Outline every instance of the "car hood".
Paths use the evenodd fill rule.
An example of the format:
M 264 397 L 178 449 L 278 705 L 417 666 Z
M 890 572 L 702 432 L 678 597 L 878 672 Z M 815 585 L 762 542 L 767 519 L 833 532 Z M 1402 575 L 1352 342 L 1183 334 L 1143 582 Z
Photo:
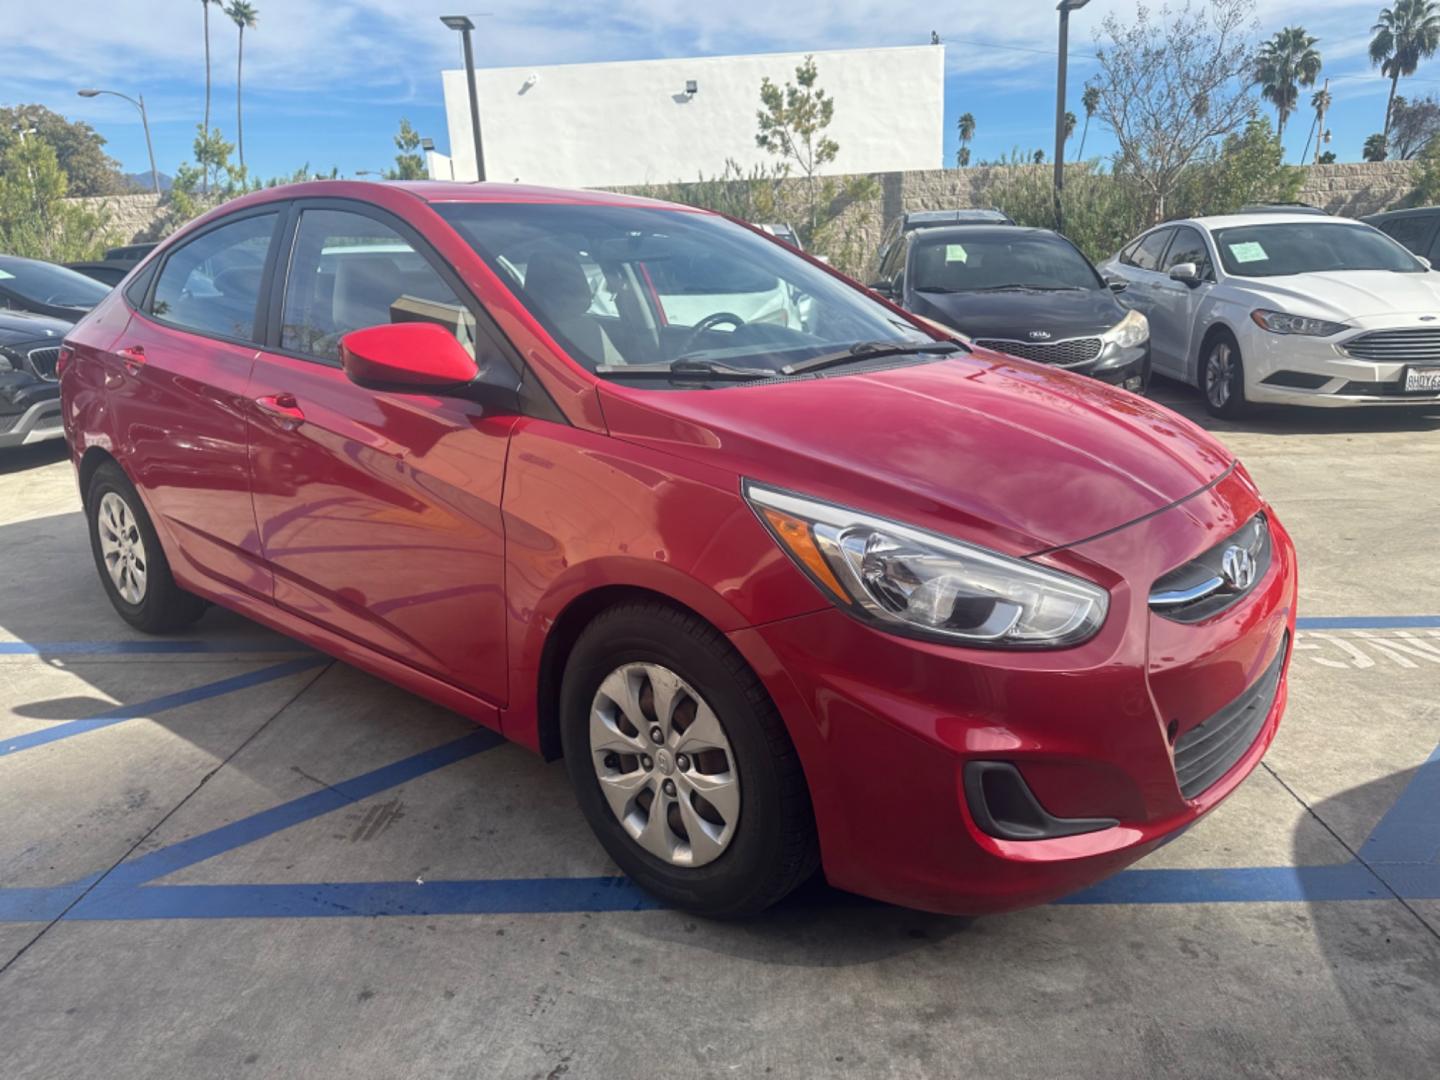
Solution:
M 979 350 L 971 355 L 863 373 L 707 390 L 661 391 L 602 384 L 600 401 L 612 436 L 718 467 L 717 482 L 730 484 L 725 472 L 809 494 L 1018 555 L 1067 545 L 1122 526 L 1185 498 L 1224 475 L 1234 458 L 1205 431 L 1159 405 L 1093 380 Z
M 1015 291 L 936 293 L 913 292 L 907 304 L 912 311 L 950 326 L 972 338 L 1001 338 L 1020 341 L 1053 340 L 1100 333 L 1118 323 L 1127 313 L 1109 289 L 1062 291 Z M 1047 336 L 1034 337 L 1031 332 Z
M 53 338 L 57 344 L 73 328 L 71 323 L 45 315 L 13 311 L 0 311 L 0 345 L 9 345 Z
M 1267 301 L 1288 312 L 1338 321 L 1369 316 L 1403 314 L 1435 314 L 1440 307 L 1440 272 L 1404 273 L 1385 271 L 1342 271 L 1246 279 L 1231 279 L 1227 284 L 1244 290 L 1248 298 Z

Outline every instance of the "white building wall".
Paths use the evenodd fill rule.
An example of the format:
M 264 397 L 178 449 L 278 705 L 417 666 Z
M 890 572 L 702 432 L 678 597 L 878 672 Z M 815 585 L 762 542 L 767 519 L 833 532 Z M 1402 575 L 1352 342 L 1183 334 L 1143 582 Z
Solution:
M 573 187 L 618 186 L 711 178 L 720 175 L 731 158 L 744 169 L 778 160 L 755 145 L 760 83 L 766 75 L 779 86 L 790 80 L 806 53 L 756 55 L 477 70 L 477 85 L 487 179 Z M 826 133 L 840 144 L 839 155 L 824 171 L 835 174 L 943 168 L 944 46 L 923 46 L 817 52 L 818 86 L 835 99 L 835 119 Z M 464 70 L 442 71 L 451 154 L 451 162 L 435 161 L 441 179 L 474 180 L 476 175 Z M 684 93 L 688 79 L 698 84 L 694 96 Z

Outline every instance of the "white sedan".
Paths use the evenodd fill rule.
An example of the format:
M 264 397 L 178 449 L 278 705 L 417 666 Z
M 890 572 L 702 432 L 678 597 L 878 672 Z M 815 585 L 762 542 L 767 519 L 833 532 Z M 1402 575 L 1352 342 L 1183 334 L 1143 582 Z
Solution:
M 1440 273 L 1378 230 L 1353 220 L 1304 214 L 1254 213 L 1180 220 L 1159 225 L 1134 240 L 1100 268 L 1108 278 L 1126 281 L 1121 298 L 1149 318 L 1154 371 L 1199 387 L 1212 415 L 1235 416 L 1249 403 L 1278 403 L 1317 406 L 1397 406 L 1440 402 Z

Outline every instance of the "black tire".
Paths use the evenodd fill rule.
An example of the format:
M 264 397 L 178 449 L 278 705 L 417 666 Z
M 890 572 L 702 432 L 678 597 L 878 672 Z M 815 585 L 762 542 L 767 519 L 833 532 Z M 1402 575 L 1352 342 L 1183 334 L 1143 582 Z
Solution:
M 811 805 L 800 762 L 780 716 L 759 679 L 720 632 L 693 615 L 656 601 L 628 603 L 604 611 L 584 629 L 570 654 L 562 681 L 560 727 L 566 766 L 583 813 L 610 857 L 637 883 L 675 907 L 714 917 L 736 917 L 758 913 L 778 901 L 813 874 L 820 861 Z M 696 690 L 720 721 L 739 775 L 740 810 L 732 838 L 719 856 L 702 866 L 676 866 L 642 848 L 621 825 L 601 790 L 590 742 L 590 712 L 602 682 L 624 664 L 647 663 L 666 667 Z
M 142 501 L 121 468 L 111 461 L 99 466 L 91 479 L 84 500 L 92 551 L 101 581 L 112 604 L 123 619 L 141 631 L 155 634 L 173 631 L 193 623 L 205 611 L 206 601 L 178 587 L 172 575 L 155 529 Z M 127 535 L 130 539 L 144 572 L 144 587 L 134 599 L 123 596 L 111 574 L 101 539 L 102 504 L 108 505 L 106 496 L 120 499 L 129 513 Z M 114 535 L 112 526 L 106 534 Z
M 1200 361 L 1199 384 L 1207 412 L 1218 418 L 1233 419 L 1243 414 L 1248 408 L 1244 390 L 1244 363 L 1238 344 L 1228 332 L 1216 334 L 1207 342 Z

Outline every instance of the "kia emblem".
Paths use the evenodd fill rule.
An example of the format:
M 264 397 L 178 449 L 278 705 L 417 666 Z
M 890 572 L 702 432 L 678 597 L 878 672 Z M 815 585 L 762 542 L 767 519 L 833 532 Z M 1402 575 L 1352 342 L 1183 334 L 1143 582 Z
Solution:
M 1049 340 L 1052 336 L 1049 331 L 1041 330 L 1032 330 L 1028 332 L 1028 337 L 1032 340 Z

